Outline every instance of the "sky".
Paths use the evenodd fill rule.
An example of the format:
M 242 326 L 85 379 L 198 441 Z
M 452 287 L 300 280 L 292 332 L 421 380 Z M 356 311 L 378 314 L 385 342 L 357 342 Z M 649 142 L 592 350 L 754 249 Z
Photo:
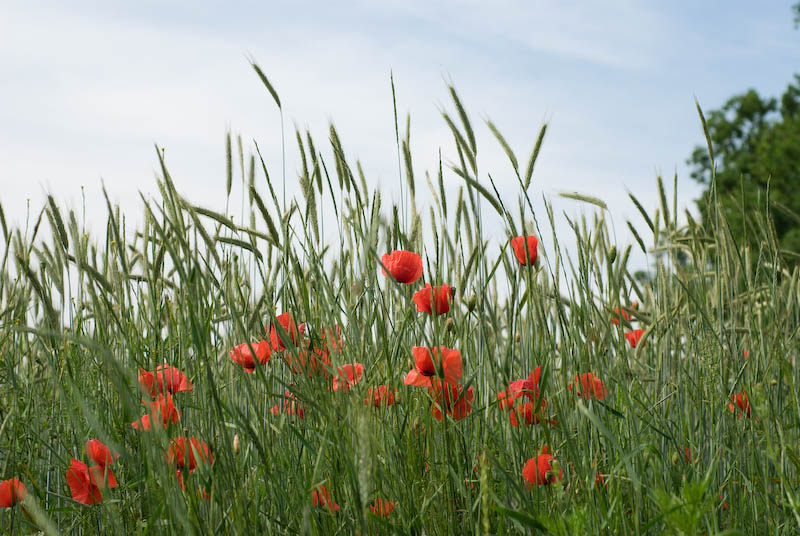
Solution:
M 404 1 L 160 2 L 2 1 L 0 21 L 0 201 L 9 223 L 24 226 L 29 205 L 37 215 L 48 192 L 100 232 L 106 219 L 102 183 L 132 225 L 142 220 L 142 196 L 155 197 L 158 166 L 154 144 L 164 148 L 168 167 L 179 191 L 198 205 L 220 211 L 225 209 L 225 134 L 241 135 L 247 153 L 257 140 L 273 177 L 280 177 L 282 161 L 280 119 L 277 108 L 247 62 L 251 57 L 262 67 L 281 97 L 287 138 L 286 168 L 287 196 L 299 195 L 293 128 L 308 129 L 330 158 L 327 123 L 334 121 L 348 158 L 361 160 L 370 187 L 380 188 L 386 200 L 400 198 L 390 76 L 393 72 L 401 121 L 409 113 L 419 205 L 427 205 L 424 171 L 436 172 L 440 147 L 445 164 L 458 158 L 440 110 L 452 110 L 446 84 L 454 83 L 476 129 L 481 182 L 490 172 L 506 202 L 516 207 L 517 184 L 508 162 L 484 123 L 491 118 L 522 161 L 526 161 L 543 121 L 549 125 L 530 191 L 542 212 L 541 198 L 553 201 L 558 236 L 572 235 L 564 217 L 597 212 L 594 207 L 558 197 L 559 192 L 574 191 L 603 198 L 620 246 L 631 242 L 625 219 L 642 229 L 642 222 L 627 194 L 632 191 L 649 210 L 657 207 L 656 175 L 663 174 L 670 185 L 677 171 L 679 208 L 692 210 L 701 189 L 689 177 L 685 160 L 703 137 L 693 99 L 708 111 L 751 87 L 770 97 L 781 93 L 800 66 L 800 30 L 794 30 L 789 1 L 755 2 L 740 0 L 723 2 L 610 0 L 602 1 Z M 462 179 L 446 171 L 448 197 L 455 196 Z M 488 227 L 496 245 L 506 240 L 499 220 Z M 643 254 L 632 261 L 644 265 Z

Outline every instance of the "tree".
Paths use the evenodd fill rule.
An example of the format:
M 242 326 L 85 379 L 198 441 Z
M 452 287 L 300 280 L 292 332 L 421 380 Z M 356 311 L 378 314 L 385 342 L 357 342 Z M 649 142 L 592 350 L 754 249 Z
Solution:
M 722 107 L 707 114 L 706 118 L 716 166 L 715 186 L 717 198 L 735 237 L 752 243 L 759 238 L 749 227 L 750 216 L 758 210 L 768 212 L 771 218 L 782 250 L 800 254 L 800 75 L 795 75 L 794 83 L 789 85 L 779 100 L 774 98 L 764 99 L 754 90 L 732 97 Z M 711 196 L 711 159 L 705 146 L 697 146 L 687 162 L 692 168 L 691 177 L 707 187 L 697 202 L 704 222 L 709 223 Z M 800 256 L 787 254 L 786 260 L 792 264 L 800 263 Z M 800 2 L 795 7 L 800 13 Z
M 772 98 L 763 99 L 754 89 L 733 97 L 719 109 L 706 114 L 708 132 L 714 154 L 716 197 L 736 238 L 754 244 L 759 238 L 750 227 L 751 216 L 757 211 L 768 212 L 774 226 L 781 249 L 786 252 L 785 259 L 791 264 L 800 264 L 800 74 L 793 80 L 779 100 Z M 712 198 L 712 163 L 706 146 L 697 146 L 687 162 L 692 168 L 691 177 L 705 186 L 706 190 L 697 201 L 704 224 L 708 225 Z M 800 27 L 800 0 L 791 6 L 795 27 Z

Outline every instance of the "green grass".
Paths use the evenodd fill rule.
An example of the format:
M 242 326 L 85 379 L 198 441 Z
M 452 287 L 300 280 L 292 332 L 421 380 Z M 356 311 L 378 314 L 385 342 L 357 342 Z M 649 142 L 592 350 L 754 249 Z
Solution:
M 35 227 L 25 233 L 2 224 L 4 251 L 0 295 L 0 479 L 20 477 L 30 492 L 23 506 L 0 511 L 0 532 L 84 534 L 497 534 L 535 532 L 562 534 L 796 534 L 800 527 L 797 341 L 800 312 L 799 272 L 783 265 L 767 220 L 754 214 L 750 231 L 764 235 L 760 251 L 742 249 L 720 215 L 705 229 L 691 220 L 679 227 L 677 207 L 658 179 L 661 207 L 650 215 L 632 198 L 644 217 L 630 224 L 638 237 L 634 246 L 614 245 L 609 237 L 610 215 L 601 198 L 568 193 L 596 216 L 569 222 L 575 236 L 552 236 L 553 212 L 533 214 L 531 178 L 545 131 L 544 126 L 529 159 L 518 159 L 493 123 L 487 125 L 506 154 L 520 191 L 500 194 L 478 158 L 473 127 L 454 90 L 452 109 L 443 113 L 456 143 L 455 169 L 436 170 L 427 195 L 414 170 L 407 136 L 396 130 L 405 193 L 397 205 L 368 190 L 359 166 L 348 160 L 333 126 L 328 146 L 299 131 L 296 138 L 302 161 L 301 198 L 283 199 L 286 186 L 268 175 L 259 155 L 240 154 L 228 137 L 228 194 L 237 166 L 247 184 L 244 213 L 233 215 L 230 205 L 200 208 L 176 190 L 160 152 L 159 199 L 145 201 L 142 227 L 122 229 L 122 215 L 109 203 L 105 232 L 90 234 L 51 197 Z M 231 347 L 263 338 L 277 315 L 287 311 L 306 325 L 315 345 L 321 327 L 341 326 L 346 344 L 342 353 L 331 354 L 332 364 L 363 363 L 365 376 L 349 393 L 331 392 L 329 377 L 294 375 L 283 354 L 274 352 L 269 363 L 248 375 L 229 358 Z M 412 365 L 412 346 L 442 345 L 460 350 L 464 360 L 463 384 L 474 388 L 474 408 L 464 420 L 434 420 L 427 390 L 402 384 Z M 166 360 L 194 382 L 194 391 L 173 396 L 183 418 L 166 431 L 136 432 L 130 425 L 144 414 L 136 369 L 153 369 Z M 95 507 L 72 501 L 65 473 L 72 457 L 87 461 L 83 444 L 96 437 L 122 455 L 113 467 L 119 484 Z M 495 395 L 540 365 L 547 416 L 558 424 L 514 428 Z M 163 456 L 171 438 L 182 434 L 199 437 L 213 448 L 215 463 L 188 476 L 183 492 Z M 398 284 L 380 274 L 380 255 L 398 248 L 423 254 L 424 277 L 411 286 Z M 563 483 L 527 488 L 522 478 L 522 466 L 548 444 L 564 474 Z M 426 282 L 457 287 L 451 312 L 433 317 L 416 312 L 411 297 Z M 519 266 L 506 240 L 520 234 L 536 234 L 549 253 L 536 267 Z M 584 371 L 600 376 L 609 392 L 606 400 L 585 402 L 566 387 Z M 637 280 L 627 268 L 631 246 L 654 254 L 652 277 Z M 397 390 L 398 404 L 378 409 L 362 404 L 369 388 L 381 384 Z M 289 390 L 304 407 L 304 419 L 269 412 Z M 732 393 L 748 392 L 754 418 L 737 418 L 727 409 Z M 336 514 L 312 505 L 311 492 L 323 484 L 341 509 Z M 380 497 L 399 503 L 390 517 L 377 518 L 368 505 Z M 612 325 L 613 309 L 638 301 L 630 322 Z M 484 229 L 487 219 L 501 217 L 508 236 L 489 236 Z M 631 349 L 623 334 L 635 328 L 646 329 L 645 343 Z M 457 198 L 446 198 L 442 176 L 464 181 Z M 577 238 L 577 249 L 567 256 L 559 244 Z M 279 106 L 278 94 L 261 71 L 257 72 Z M 593 486 L 598 471 L 605 475 L 606 489 Z M 334 228 L 339 236 L 330 245 L 321 242 Z

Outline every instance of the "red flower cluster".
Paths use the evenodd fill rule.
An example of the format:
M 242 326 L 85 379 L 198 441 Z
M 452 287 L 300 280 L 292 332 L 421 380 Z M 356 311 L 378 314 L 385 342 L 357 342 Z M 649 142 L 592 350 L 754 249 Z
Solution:
M 17 478 L 13 478 L 0 482 L 0 508 L 8 508 L 12 507 L 21 501 L 27 494 L 27 490 L 24 484 Z
M 614 315 L 612 316 L 611 323 L 615 325 L 620 325 L 620 319 L 626 321 L 630 321 L 632 317 L 631 313 L 624 308 L 618 307 L 614 307 Z M 631 304 L 631 308 L 638 309 L 638 302 L 634 300 Z
M 751 417 L 751 407 L 746 392 L 741 392 L 731 396 L 732 403 L 729 403 L 729 409 L 731 413 L 737 412 L 737 417 L 741 418 L 744 416 Z M 735 411 L 738 407 L 738 412 Z
M 544 410 L 547 404 L 545 399 L 540 393 L 539 383 L 541 374 L 541 366 L 537 366 L 535 370 L 531 372 L 529 378 L 510 382 L 507 389 L 497 394 L 500 408 L 508 411 L 512 426 L 518 427 L 522 424 L 528 426 L 548 421 L 544 416 Z M 528 398 L 517 404 L 516 400 L 523 396 Z M 555 420 L 549 420 L 550 425 L 558 424 Z
M 282 401 L 282 408 L 277 405 L 273 406 L 270 411 L 275 416 L 280 416 L 282 412 L 287 415 L 296 416 L 303 420 L 304 416 L 304 410 L 293 394 L 289 392 L 286 392 Z
M 101 489 L 117 487 L 117 482 L 115 476 L 109 466 L 113 463 L 114 458 L 107 446 L 97 440 L 91 440 L 86 443 L 85 448 L 88 456 L 97 464 L 91 467 L 72 457 L 71 465 L 66 472 L 66 478 L 73 500 L 84 504 L 91 505 L 102 501 Z
M 422 276 L 423 270 L 423 266 L 421 258 L 418 254 L 408 251 L 402 250 L 395 250 L 388 254 L 383 255 L 381 261 L 383 265 L 382 272 L 384 276 L 391 275 L 397 282 L 405 284 L 411 284 L 415 282 Z M 390 270 L 388 275 L 386 269 Z
M 456 421 L 463 420 L 471 411 L 474 396 L 472 386 L 465 391 L 461 385 L 442 382 L 437 379 L 433 384 L 431 391 L 434 400 L 431 407 L 433 416 L 438 420 L 442 421 L 442 409 Z
M 450 303 L 454 297 L 455 293 L 455 289 L 446 284 L 434 287 L 427 283 L 425 287 L 414 294 L 413 299 L 418 312 L 424 312 L 428 314 L 437 315 L 447 313 L 450 309 Z
M 540 451 L 539 455 L 528 460 L 523 468 L 522 475 L 527 487 L 534 485 L 548 485 L 563 480 L 563 472 L 557 464 L 558 469 L 557 474 L 553 467 L 554 457 L 550 454 L 548 446 L 543 446 Z
M 576 394 L 580 397 L 584 398 L 587 400 L 594 398 L 598 400 L 602 400 L 606 398 L 607 394 L 606 388 L 600 378 L 596 377 L 592 372 L 575 375 Z M 568 386 L 568 390 L 573 391 L 573 385 L 571 382 Z
M 262 366 L 267 364 L 270 358 L 271 352 L 269 343 L 263 339 L 257 343 L 243 343 L 233 348 L 230 352 L 231 357 L 233 361 L 241 366 L 248 373 L 253 373 L 256 367 L 255 362 L 257 361 Z
M 382 498 L 378 498 L 374 503 L 370 504 L 370 509 L 373 514 L 380 517 L 386 517 L 390 515 L 394 510 L 397 504 L 396 502 L 391 501 Z
M 312 491 L 312 506 L 316 507 L 318 506 L 327 508 L 332 513 L 339 510 L 339 505 L 332 500 L 329 492 L 324 486 L 320 485 L 318 488 Z
M 518 262 L 522 265 L 534 265 L 537 260 L 537 254 L 538 240 L 535 236 L 529 235 L 531 236 L 518 236 L 511 239 L 511 245 Z
M 644 333 L 644 330 L 640 329 L 637 329 L 630 332 L 625 333 L 624 335 L 631 347 L 636 348 L 638 344 Z
M 359 363 L 342 365 L 338 370 L 332 381 L 332 391 L 341 391 L 345 392 L 349 390 L 349 388 L 357 384 L 363 376 L 364 366 Z
M 139 368 L 138 381 L 144 391 L 146 391 L 153 399 L 160 393 L 162 394 L 167 393 L 174 394 L 181 391 L 185 391 L 189 392 L 193 391 L 193 385 L 185 375 L 178 369 L 165 362 L 157 367 L 155 373 Z
M 364 401 L 364 405 L 370 405 L 371 402 L 375 407 L 388 406 L 386 407 L 393 405 L 395 401 L 395 392 L 391 391 L 386 385 L 380 385 L 376 388 L 369 388 L 368 397 Z
M 137 430 L 150 431 L 152 424 L 161 422 L 163 428 L 167 428 L 168 424 L 178 422 L 182 414 L 174 407 L 173 398 L 168 392 L 166 395 L 159 395 L 157 400 L 149 402 L 143 400 L 143 404 L 150 406 L 150 411 L 140 419 L 132 423 L 132 427 Z

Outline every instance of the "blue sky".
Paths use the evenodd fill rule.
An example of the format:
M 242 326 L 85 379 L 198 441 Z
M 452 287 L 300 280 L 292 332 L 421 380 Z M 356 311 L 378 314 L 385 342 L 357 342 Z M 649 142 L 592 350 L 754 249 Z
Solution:
M 87 222 L 99 228 L 105 222 L 100 180 L 134 223 L 141 215 L 139 192 L 154 194 L 157 163 L 152 143 L 166 148 L 167 161 L 179 189 L 199 205 L 224 210 L 224 136 L 227 129 L 242 135 L 247 150 L 257 139 L 275 176 L 281 168 L 278 112 L 245 59 L 252 55 L 271 78 L 283 101 L 288 135 L 294 125 L 309 130 L 324 147 L 329 119 L 336 123 L 348 157 L 361 159 L 369 183 L 397 200 L 399 194 L 389 72 L 394 72 L 401 115 L 411 112 L 412 142 L 420 197 L 426 190 L 423 171 L 435 169 L 440 146 L 446 161 L 456 159 L 451 139 L 438 110 L 450 107 L 445 82 L 454 82 L 477 130 L 481 172 L 490 172 L 515 207 L 515 184 L 505 157 L 482 122 L 491 117 L 522 160 L 526 160 L 542 121 L 550 124 L 531 190 L 571 216 L 590 208 L 555 196 L 560 191 L 580 191 L 606 200 L 621 244 L 629 241 L 624 219 L 641 223 L 626 193 L 632 190 L 649 209 L 656 206 L 655 176 L 679 174 L 679 206 L 692 208 L 700 189 L 689 179 L 684 160 L 703 139 L 693 102 L 695 95 L 706 110 L 716 107 L 733 95 L 752 87 L 766 95 L 779 95 L 800 67 L 800 30 L 793 30 L 789 1 L 760 2 L 632 1 L 538 1 L 270 2 L 23 2 L 5 1 L 0 20 L 0 199 L 9 221 L 24 223 L 27 199 L 38 210 L 47 191 L 77 210 L 85 194 Z M 290 144 L 286 159 L 289 196 L 297 192 L 295 148 Z M 461 182 L 452 172 L 445 181 L 453 196 Z M 561 217 L 556 232 L 571 234 Z

